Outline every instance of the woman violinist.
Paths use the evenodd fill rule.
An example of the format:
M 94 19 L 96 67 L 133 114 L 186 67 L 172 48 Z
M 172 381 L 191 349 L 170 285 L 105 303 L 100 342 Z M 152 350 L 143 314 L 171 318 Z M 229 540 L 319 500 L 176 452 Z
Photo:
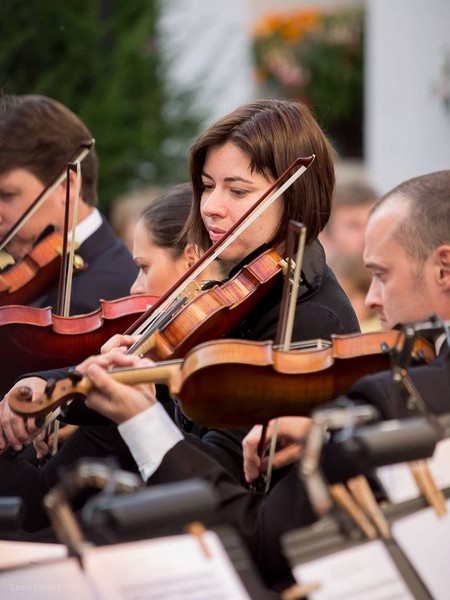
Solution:
M 349 302 L 326 263 L 324 252 L 316 238 L 329 218 L 335 180 L 332 146 L 306 106 L 295 102 L 261 100 L 241 107 L 209 127 L 196 141 L 191 152 L 190 167 L 194 196 L 194 204 L 186 226 L 190 241 L 203 250 L 224 234 L 298 156 L 316 155 L 316 160 L 304 175 L 224 252 L 221 258 L 233 271 L 261 252 L 261 247 L 273 247 L 283 256 L 288 222 L 292 219 L 303 222 L 307 228 L 307 243 L 303 264 L 303 282 L 297 304 L 293 341 L 321 338 L 329 339 L 333 333 L 350 333 L 358 331 L 357 319 Z M 81 456 L 117 455 L 123 468 L 137 468 L 116 427 L 110 425 L 105 427 L 82 427 L 35 478 L 46 476 L 46 484 L 40 488 L 40 498 L 51 483 L 57 481 L 56 466 L 71 462 Z M 193 432 L 189 439 L 203 448 L 224 464 L 239 480 L 243 482 L 241 443 L 243 431 L 200 430 L 178 413 L 176 420 L 183 430 Z M 282 281 L 232 333 L 231 337 L 255 340 L 275 339 L 282 289 Z M 11 419 L 4 409 L 2 436 L 3 444 L 13 436 L 16 445 L 30 440 L 30 422 L 25 429 L 22 419 Z M 83 373 L 93 361 L 103 366 L 135 364 L 140 360 L 131 355 L 121 356 L 117 351 L 86 361 L 79 368 Z M 30 490 L 23 477 L 18 487 L 9 477 L 9 491 L 15 489 L 25 497 Z M 26 382 L 36 393 L 43 390 L 43 379 L 31 378 Z M 27 522 L 28 526 L 37 527 L 42 523 L 34 521 L 35 513 Z M 40 506 L 36 496 L 34 506 Z M 2 404 L 9 402 L 7 395 Z
M 48 97 L 33 95 L 20 96 L 3 94 L 0 98 L 0 240 L 9 232 L 55 175 L 73 155 L 79 145 L 91 139 L 91 134 L 83 122 L 65 106 Z M 98 199 L 97 188 L 98 160 L 94 147 L 81 163 L 82 182 L 78 212 L 78 222 L 75 235 L 78 246 L 77 253 L 84 263 L 84 267 L 74 275 L 71 296 L 70 315 L 85 314 L 98 309 L 100 299 L 111 300 L 126 296 L 137 273 L 129 252 L 113 232 L 96 207 Z M 66 184 L 62 183 L 10 241 L 6 248 L 16 261 L 23 259 L 32 249 L 42 234 L 50 227 L 62 235 L 63 230 L 66 195 Z M 30 301 L 31 305 L 41 308 L 50 306 L 57 310 L 58 281 L 46 289 L 38 289 L 35 298 Z M 72 195 L 76 186 L 72 180 L 70 188 Z M 9 305 L 22 303 L 8 300 Z M 0 292 L 3 291 L 0 273 Z

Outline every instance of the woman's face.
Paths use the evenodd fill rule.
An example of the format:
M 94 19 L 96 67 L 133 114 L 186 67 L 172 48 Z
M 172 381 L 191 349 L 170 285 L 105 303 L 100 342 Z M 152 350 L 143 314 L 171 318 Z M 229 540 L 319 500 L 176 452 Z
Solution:
M 237 146 L 229 141 L 222 145 L 210 147 L 207 152 L 202 175 L 203 187 L 200 208 L 202 219 L 213 243 L 218 241 L 239 219 L 244 213 L 248 211 L 270 186 L 274 180 L 268 180 L 260 173 L 250 171 L 250 159 Z M 282 214 L 282 200 L 280 197 L 242 233 L 220 256 L 221 260 L 233 265 L 237 264 L 258 247 L 269 240 L 278 228 Z
M 131 294 L 147 294 L 159 297 L 174 285 L 187 270 L 192 262 L 188 248 L 180 257 L 175 258 L 169 249 L 157 245 L 152 241 L 152 237 L 141 218 L 137 223 L 135 227 L 133 245 L 133 258 L 139 269 L 138 275 L 130 290 Z

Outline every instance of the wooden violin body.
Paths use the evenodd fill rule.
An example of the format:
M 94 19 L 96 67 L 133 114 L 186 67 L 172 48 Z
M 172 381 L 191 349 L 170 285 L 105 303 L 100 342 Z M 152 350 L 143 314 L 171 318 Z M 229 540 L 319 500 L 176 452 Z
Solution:
M 217 285 L 199 293 L 186 305 L 165 325 L 157 329 L 149 338 L 147 342 L 139 343 L 139 353 L 144 354 L 157 361 L 184 357 L 189 350 L 203 342 L 220 338 L 225 336 L 243 321 L 273 287 L 282 273 L 284 260 L 273 250 L 267 250 L 240 270 L 235 276 L 221 285 Z
M 98 354 L 102 345 L 113 335 L 122 332 L 158 298 L 147 295 L 135 295 L 111 301 L 100 300 L 101 307 L 92 313 L 78 316 L 61 317 L 54 314 L 50 308 L 42 309 L 24 306 L 10 306 L 0 307 L 0 326 L 4 343 L 0 344 L 0 390 L 6 392 L 20 375 L 29 372 L 74 365 L 80 362 L 92 354 Z
M 256 342 L 224 340 L 203 344 L 187 355 L 183 364 L 180 377 L 174 379 L 170 392 L 180 400 L 184 414 L 197 424 L 210 427 L 227 428 L 249 426 L 282 416 L 308 416 L 314 408 L 343 394 L 361 377 L 390 368 L 388 349 L 396 344 L 399 338 L 398 331 L 333 336 L 330 347 L 318 347 L 312 350 L 276 350 L 271 342 Z M 422 359 L 425 353 L 427 361 L 434 359 L 434 352 L 419 339 L 415 349 Z
M 291 415 L 306 416 L 317 406 L 329 401 L 346 392 L 353 383 L 363 376 L 389 368 L 389 355 L 387 350 L 395 346 L 403 334 L 396 331 L 334 336 L 331 345 L 307 350 L 279 350 L 274 348 L 272 342 L 255 342 L 235 340 L 222 340 L 204 343 L 190 351 L 183 360 L 173 360 L 150 367 L 112 371 L 111 375 L 118 381 L 133 384 L 150 382 L 167 384 L 172 395 L 179 399 L 184 413 L 193 421 L 204 426 L 223 428 L 245 426 L 266 422 L 272 418 Z M 16 394 L 9 400 L 11 409 L 23 416 L 43 416 L 71 398 L 84 398 L 91 386 L 89 379 L 85 377 L 77 384 L 68 379 L 58 381 L 49 398 L 45 395 L 33 402 L 27 401 L 27 388 L 16 390 Z M 430 348 L 419 340 L 415 348 L 430 361 L 434 356 Z
M 56 232 L 52 232 L 39 242 L 23 260 L 0 273 L 0 306 L 25 305 L 32 301 L 41 294 L 43 290 L 53 286 L 58 280 L 62 255 L 62 236 Z

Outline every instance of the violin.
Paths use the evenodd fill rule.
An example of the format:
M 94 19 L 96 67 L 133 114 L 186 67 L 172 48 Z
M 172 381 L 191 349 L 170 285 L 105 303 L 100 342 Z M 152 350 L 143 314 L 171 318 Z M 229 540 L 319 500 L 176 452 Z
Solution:
M 184 414 L 194 422 L 208 427 L 229 428 L 267 422 L 273 418 L 290 415 L 307 416 L 317 406 L 331 400 L 344 393 L 361 377 L 389 368 L 390 350 L 402 341 L 403 332 L 388 331 L 361 334 L 335 335 L 330 343 L 324 342 L 314 344 L 312 349 L 278 350 L 271 341 L 257 342 L 234 340 L 221 340 L 203 343 L 188 352 L 184 359 L 162 362 L 150 367 L 111 370 L 110 375 L 117 381 L 130 384 L 151 383 L 164 383 L 168 385 L 171 395 L 179 400 Z M 24 417 L 43 417 L 69 400 L 85 398 L 92 386 L 88 377 L 73 372 L 71 376 L 52 384 L 41 397 L 31 403 L 31 389 L 23 386 L 13 391 L 9 399 L 11 410 Z M 431 361 L 434 357 L 433 347 L 419 337 L 414 344 L 413 353 L 417 358 Z
M 158 301 L 158 297 L 147 295 L 136 295 L 110 301 L 100 300 L 100 308 L 88 314 L 78 316 L 64 317 L 54 314 L 50 307 L 44 309 L 17 305 L 0 307 L 0 325 L 4 338 L 9 343 L 0 345 L 0 390 L 8 390 L 19 376 L 26 372 L 70 366 L 79 363 L 91 354 L 98 354 L 102 345 L 114 334 L 127 328 L 151 305 Z
M 130 348 L 129 352 L 144 354 L 157 361 L 183 357 L 189 350 L 203 342 L 223 337 L 241 323 L 245 316 L 253 310 L 265 295 L 269 293 L 281 276 L 287 264 L 272 248 L 264 252 L 244 267 L 233 277 L 224 283 L 197 293 L 189 303 L 164 324 L 157 323 L 155 328 L 149 330 Z
M 4 306 L 16 304 L 27 304 L 35 298 L 45 289 L 51 286 L 56 282 L 59 275 L 61 262 L 63 241 L 61 235 L 57 232 L 52 232 L 34 246 L 30 253 L 21 261 L 0 273 L 0 306 Z M 83 261 L 79 256 L 74 263 L 74 270 L 78 272 L 83 266 Z
M 63 240 L 61 235 L 54 233 L 48 235 L 35 246 L 32 250 L 23 260 L 9 268 L 4 274 L 0 274 L 0 306 L 11 304 L 20 304 L 32 301 L 37 294 L 41 293 L 42 287 L 53 284 L 59 276 L 62 257 Z M 66 165 L 74 161 L 82 161 L 90 151 L 96 141 L 92 139 L 79 144 L 72 155 L 54 175 L 38 196 L 13 226 L 0 241 L 0 250 L 4 249 L 22 227 L 48 199 L 66 178 Z

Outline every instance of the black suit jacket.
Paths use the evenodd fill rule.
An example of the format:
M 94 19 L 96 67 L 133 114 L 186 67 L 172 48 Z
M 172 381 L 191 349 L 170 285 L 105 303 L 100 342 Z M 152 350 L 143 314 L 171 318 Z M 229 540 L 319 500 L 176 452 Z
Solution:
M 389 370 L 375 375 L 367 376 L 359 380 L 349 391 L 347 395 L 353 401 L 372 404 L 376 406 L 384 419 L 390 419 L 405 418 L 419 413 L 413 409 L 407 407 L 407 392 L 403 385 L 397 385 L 392 383 L 392 375 Z M 431 363 L 413 367 L 409 371 L 413 383 L 425 403 L 428 410 L 436 414 L 442 414 L 450 411 L 450 353 L 446 344 L 436 359 Z
M 86 268 L 81 271 L 74 273 L 73 278 L 70 311 L 70 315 L 79 315 L 91 312 L 99 308 L 101 299 L 111 300 L 130 295 L 130 288 L 137 275 L 137 268 L 128 249 L 115 235 L 103 216 L 102 223 L 98 229 L 81 244 L 77 252 L 84 260 Z M 39 308 L 50 306 L 55 309 L 57 305 L 58 293 L 58 284 L 29 304 Z

